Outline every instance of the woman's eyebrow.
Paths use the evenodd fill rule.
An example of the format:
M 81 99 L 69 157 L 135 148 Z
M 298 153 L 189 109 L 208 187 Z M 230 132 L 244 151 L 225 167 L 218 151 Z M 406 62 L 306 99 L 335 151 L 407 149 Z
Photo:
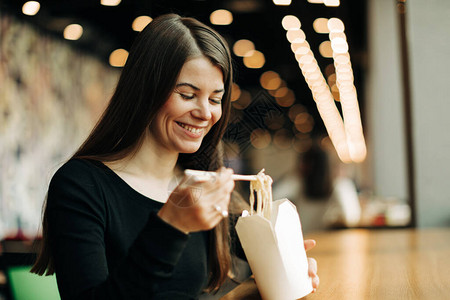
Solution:
M 198 91 L 201 89 L 196 86 L 190 83 L 183 82 L 181 83 L 176 84 L 176 88 L 183 86 L 187 86 L 190 87 L 195 90 Z M 213 93 L 219 93 L 224 92 L 224 89 L 216 89 L 218 90 L 214 90 Z
M 199 90 L 201 89 L 199 88 L 194 85 L 190 83 L 187 83 L 183 82 L 181 83 L 176 84 L 176 86 L 177 88 L 183 86 L 187 86 L 192 88 L 193 89 L 198 91 Z

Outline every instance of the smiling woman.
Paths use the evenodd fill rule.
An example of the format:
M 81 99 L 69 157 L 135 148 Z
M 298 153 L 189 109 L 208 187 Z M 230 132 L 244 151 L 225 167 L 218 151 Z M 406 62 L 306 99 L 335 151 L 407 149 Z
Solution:
M 216 291 L 225 280 L 230 269 L 229 220 L 228 209 L 230 202 L 239 199 L 231 196 L 234 186 L 231 169 L 223 168 L 219 146 L 230 114 L 230 96 L 232 81 L 231 57 L 226 43 L 215 31 L 194 19 L 171 14 L 158 17 L 141 32 L 132 47 L 113 96 L 103 115 L 87 139 L 70 160 L 57 171 L 50 183 L 43 221 L 43 248 L 32 271 L 39 274 L 56 274 L 59 289 L 62 299 L 197 299 L 203 291 Z M 217 176 L 210 180 L 184 175 L 186 168 L 217 171 Z
M 232 78 L 231 57 L 226 43 L 215 31 L 196 20 L 175 15 L 163 15 L 152 22 L 139 34 L 131 49 L 115 91 L 105 112 L 87 139 L 71 159 L 60 168 L 50 183 L 43 221 L 44 245 L 39 258 L 32 270 L 36 273 L 56 274 L 62 299 L 168 299 L 196 299 L 203 289 L 215 291 L 226 278 L 230 265 L 228 220 L 213 207 L 228 207 L 234 183 L 231 177 L 232 171 L 222 168 L 218 146 L 229 116 Z M 215 181 L 201 181 L 181 175 L 186 167 L 218 171 L 219 175 Z M 175 181 L 180 183 L 171 192 L 170 184 Z M 200 189 L 200 194 L 192 193 Z
M 151 144 L 166 147 L 167 151 L 172 151 L 176 153 L 193 153 L 199 149 L 202 141 L 213 125 L 217 123 L 222 114 L 222 110 L 221 103 L 224 92 L 223 78 L 222 71 L 207 58 L 203 56 L 188 60 L 182 68 L 174 90 L 166 102 L 160 110 L 154 121 L 151 125 L 149 139 L 152 139 Z M 203 75 L 208 73 L 208 77 Z

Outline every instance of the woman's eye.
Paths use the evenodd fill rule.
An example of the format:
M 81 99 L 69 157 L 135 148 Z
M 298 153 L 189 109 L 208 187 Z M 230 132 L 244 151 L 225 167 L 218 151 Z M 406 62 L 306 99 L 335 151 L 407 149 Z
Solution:
M 211 99 L 209 100 L 215 104 L 221 104 L 222 102 L 222 100 L 220 99 Z
M 185 94 L 181 93 L 179 93 L 182 98 L 188 100 L 193 99 L 194 97 L 194 95 Z

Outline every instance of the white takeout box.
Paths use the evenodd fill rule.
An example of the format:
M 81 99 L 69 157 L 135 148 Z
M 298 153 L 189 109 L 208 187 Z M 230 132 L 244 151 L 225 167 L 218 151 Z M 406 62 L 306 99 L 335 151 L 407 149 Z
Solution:
M 271 219 L 270 221 L 262 216 L 256 214 L 240 217 L 237 222 L 236 226 L 236 230 L 251 269 L 255 278 L 256 284 L 263 300 L 292 300 L 301 298 L 312 292 L 313 288 L 311 279 L 308 274 L 308 263 L 303 241 L 303 237 L 299 215 L 294 204 L 287 199 L 282 199 L 272 202 L 272 208 Z

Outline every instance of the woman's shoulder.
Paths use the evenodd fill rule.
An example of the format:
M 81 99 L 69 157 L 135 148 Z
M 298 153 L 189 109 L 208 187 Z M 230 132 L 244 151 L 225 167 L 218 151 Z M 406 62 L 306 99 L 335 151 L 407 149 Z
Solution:
M 103 184 L 101 179 L 101 167 L 93 161 L 82 159 L 70 159 L 61 166 L 55 173 L 50 182 L 47 197 L 47 202 L 50 207 L 58 206 L 69 207 L 87 207 L 95 208 L 96 211 L 104 211 Z
M 99 172 L 100 168 L 101 162 L 96 161 L 92 160 L 77 158 L 71 158 L 60 166 L 58 170 L 56 171 L 55 176 L 60 175 L 70 175 L 74 176 L 85 175 L 94 172 Z
M 50 185 L 57 183 L 60 184 L 64 182 L 76 182 L 89 184 L 97 180 L 103 171 L 101 167 L 102 163 L 100 162 L 86 159 L 72 158 L 59 167 L 59 168 L 55 173 L 52 178 Z

